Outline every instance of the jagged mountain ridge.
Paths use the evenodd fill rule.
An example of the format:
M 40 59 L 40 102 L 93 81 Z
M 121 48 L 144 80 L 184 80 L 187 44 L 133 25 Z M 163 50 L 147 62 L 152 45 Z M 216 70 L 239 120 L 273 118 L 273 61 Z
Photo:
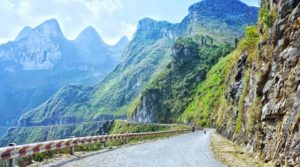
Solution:
M 0 118 L 0 137 L 5 129 L 17 120 L 21 113 L 30 110 L 43 102 L 47 99 L 65 84 L 71 83 L 78 84 L 92 85 L 98 82 L 118 64 L 121 55 L 127 44 L 123 38 L 123 45 L 119 45 L 117 49 L 103 42 L 101 38 L 94 28 L 89 27 L 81 32 L 77 39 L 73 40 L 66 39 L 63 34 L 58 23 L 54 18 L 46 21 L 34 28 L 26 27 L 18 34 L 14 41 L 11 41 L 5 44 L 0 45 L 0 74 L 1 78 L 0 85 L 0 113 L 4 116 Z
M 68 70 L 68 68 L 78 68 L 78 70 L 84 70 L 84 68 L 100 68 L 106 65 L 117 64 L 119 61 L 110 60 L 113 51 L 110 50 L 115 46 L 110 46 L 103 42 L 101 38 L 94 28 L 88 27 L 82 31 L 76 39 L 72 41 L 65 38 L 56 19 L 50 19 L 41 24 L 34 29 L 27 27 L 20 32 L 15 41 L 9 42 L 0 46 L 0 58 L 1 62 L 8 62 L 15 63 L 14 66 L 5 67 L 6 69 L 10 68 L 10 70 L 17 70 L 21 68 L 20 70 L 49 70 L 62 68 Z M 96 63 L 96 65 L 89 67 L 92 63 Z M 126 44 L 121 46 L 124 48 Z M 89 63 L 88 66 L 84 63 Z M 80 61 L 78 63 L 74 60 Z

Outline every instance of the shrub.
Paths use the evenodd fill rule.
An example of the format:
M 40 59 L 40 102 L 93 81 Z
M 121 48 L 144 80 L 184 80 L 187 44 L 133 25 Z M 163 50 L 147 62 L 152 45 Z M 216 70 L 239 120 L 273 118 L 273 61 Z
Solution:
M 270 11 L 268 6 L 264 6 L 266 7 L 262 7 L 259 12 L 259 21 L 260 25 L 262 23 L 268 27 L 266 28 L 268 28 L 272 27 L 278 14 L 278 7 L 276 6 L 273 7 L 272 11 Z
M 260 37 L 257 31 L 257 30 L 256 26 L 248 26 L 246 27 L 245 36 L 241 42 L 240 42 L 238 47 L 237 50 L 241 52 L 243 51 L 247 51 L 249 54 L 249 58 L 253 60 L 257 54 L 257 49 L 258 43 L 260 39 Z

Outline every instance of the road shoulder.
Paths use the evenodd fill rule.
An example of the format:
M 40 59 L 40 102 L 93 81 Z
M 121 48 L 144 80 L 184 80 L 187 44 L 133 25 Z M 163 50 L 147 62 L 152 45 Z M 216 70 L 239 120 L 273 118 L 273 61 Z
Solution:
M 247 167 L 251 166 L 252 167 L 257 167 L 266 166 L 268 165 L 262 163 L 258 158 L 255 158 L 255 155 L 238 145 L 228 140 L 215 132 L 216 133 L 212 133 L 211 140 L 211 147 L 216 159 L 228 166 L 232 166 Z

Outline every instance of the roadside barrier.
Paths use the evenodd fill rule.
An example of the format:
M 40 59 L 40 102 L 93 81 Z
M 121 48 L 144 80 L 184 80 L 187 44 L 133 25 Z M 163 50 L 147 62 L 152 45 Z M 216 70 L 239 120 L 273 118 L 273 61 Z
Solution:
M 115 141 L 119 140 L 123 140 L 127 143 L 128 139 L 135 138 L 140 138 L 153 136 L 164 135 L 172 135 L 186 133 L 191 132 L 191 130 L 175 130 L 173 131 L 150 132 L 138 133 L 117 134 L 109 135 L 94 136 L 84 137 L 72 137 L 68 139 L 57 140 L 37 143 L 21 145 L 17 145 L 14 143 L 9 144 L 9 146 L 7 147 L 0 148 L 0 160 L 8 160 L 8 166 L 11 167 L 15 167 L 15 159 L 24 157 L 30 155 L 32 155 L 43 152 L 48 151 L 58 150 L 66 148 L 70 148 L 70 155 L 74 155 L 75 150 L 75 146 L 79 146 L 85 144 L 91 144 L 99 142 Z

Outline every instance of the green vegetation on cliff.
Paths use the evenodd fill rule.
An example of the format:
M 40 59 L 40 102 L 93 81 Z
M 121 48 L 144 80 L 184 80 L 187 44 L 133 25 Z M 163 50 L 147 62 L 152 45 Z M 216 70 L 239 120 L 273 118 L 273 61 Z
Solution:
M 205 81 L 204 81 L 197 86 L 195 93 L 195 97 L 185 110 L 181 116 L 179 120 L 185 122 L 194 122 L 202 126 L 211 126 L 211 116 L 212 112 L 216 111 L 220 103 L 221 98 L 224 94 L 226 85 L 225 86 L 226 76 L 228 75 L 232 61 L 236 58 L 234 53 L 224 58 L 221 59 L 208 73 Z
M 179 130 L 186 129 L 189 127 L 173 124 L 152 124 L 136 123 L 128 122 L 117 120 L 115 120 L 113 125 L 109 133 L 110 134 L 117 134 L 132 133 L 151 132 L 163 131 L 174 130 Z
M 218 111 L 223 108 L 225 103 L 225 98 L 227 83 L 227 79 L 234 65 L 238 59 L 241 54 L 246 51 L 252 54 L 251 58 L 256 56 L 256 47 L 258 43 L 259 37 L 257 34 L 255 26 L 250 26 L 246 28 L 245 36 L 240 42 L 237 49 L 235 51 L 219 61 L 208 73 L 205 80 L 197 86 L 195 92 L 194 97 L 190 104 L 189 104 L 180 118 L 179 121 L 188 122 L 194 122 L 202 126 L 213 126 L 217 124 L 217 122 L 212 121 L 216 118 L 221 118 L 223 117 L 217 114 L 223 114 L 223 111 Z M 245 98 L 243 96 L 240 100 L 239 107 L 242 108 Z M 244 82 L 244 83 L 248 84 L 249 80 L 249 70 L 248 74 Z M 238 122 L 237 125 L 237 132 L 241 127 L 241 122 Z M 239 121 L 241 121 L 242 113 L 239 112 Z
M 233 49 L 229 44 L 215 43 L 212 42 L 208 43 L 196 43 L 193 38 L 179 38 L 173 46 L 171 55 L 172 59 L 171 63 L 152 81 L 146 87 L 141 96 L 136 99 L 129 111 L 134 120 L 141 122 L 163 122 L 167 123 L 176 121 L 185 109 L 187 105 L 191 100 L 191 98 L 194 93 L 194 89 L 197 84 L 204 80 L 207 72 L 220 58 L 228 54 Z M 212 41 L 212 38 L 205 36 L 202 41 Z

